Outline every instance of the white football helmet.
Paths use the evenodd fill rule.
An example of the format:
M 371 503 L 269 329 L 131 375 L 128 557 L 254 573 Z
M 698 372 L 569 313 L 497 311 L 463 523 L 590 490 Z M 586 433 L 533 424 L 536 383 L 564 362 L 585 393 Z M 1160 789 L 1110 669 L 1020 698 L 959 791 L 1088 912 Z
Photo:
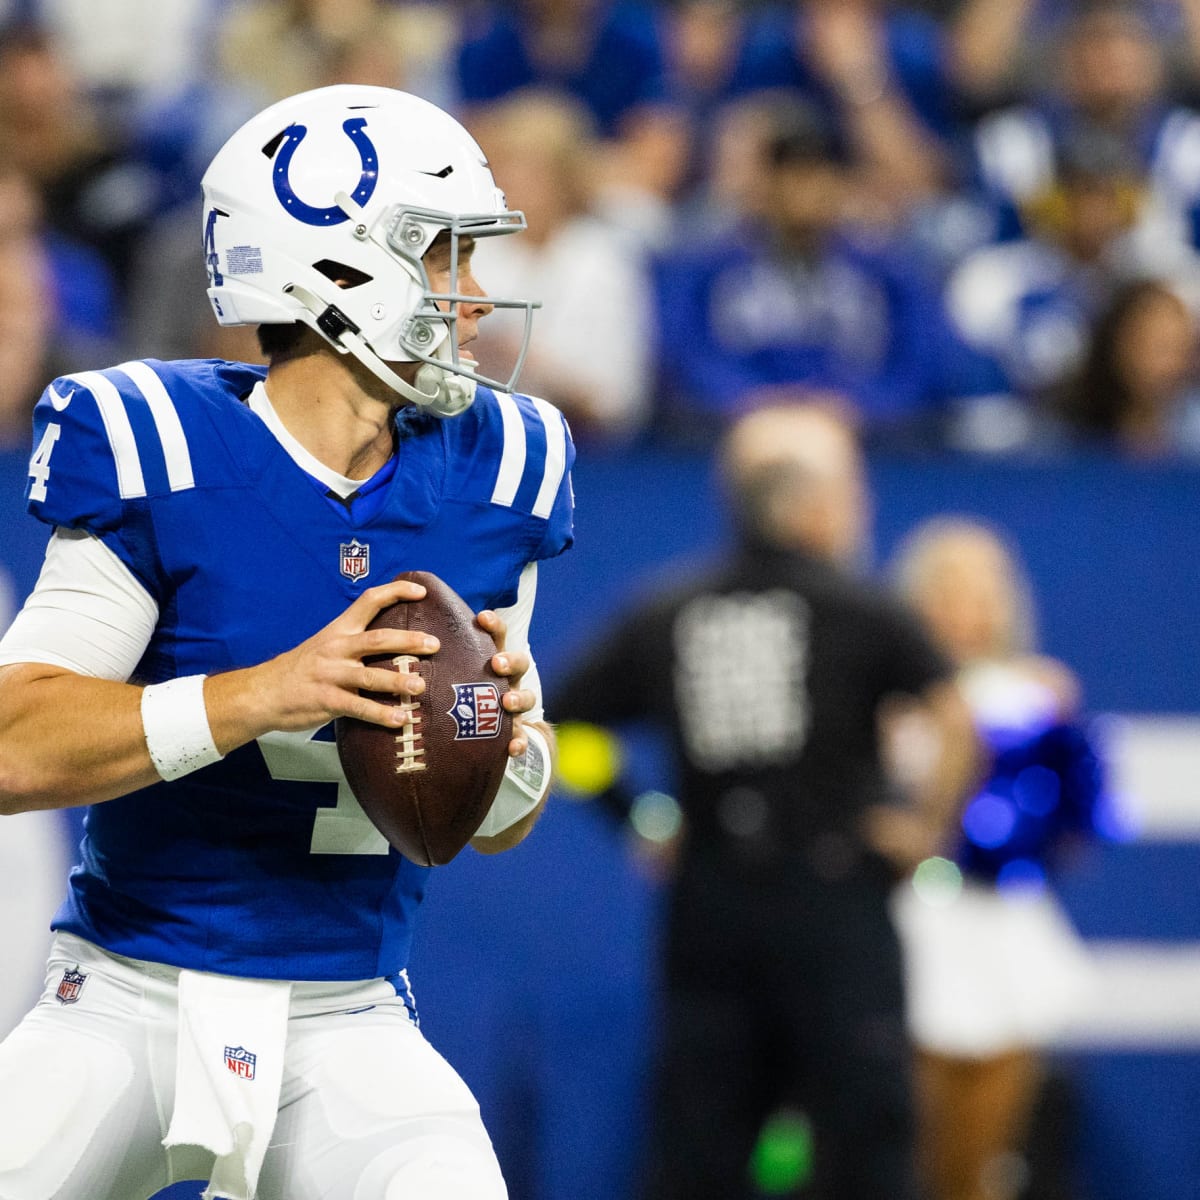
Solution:
M 535 302 L 488 297 L 489 305 L 525 310 L 525 340 L 510 378 L 505 382 L 482 375 L 473 361 L 461 357 L 456 322 L 458 303 L 478 298 L 433 290 L 421 258 L 441 231 L 450 233 L 451 278 L 457 280 L 460 238 L 515 233 L 525 228 L 524 215 L 508 209 L 479 145 L 455 119 L 422 98 L 382 87 L 338 85 L 303 93 L 277 103 L 244 124 L 217 154 L 203 178 L 205 252 L 209 278 L 208 296 L 222 325 L 305 322 L 341 353 L 351 354 L 396 392 L 439 416 L 455 415 L 473 403 L 476 382 L 511 391 L 526 354 Z M 413 385 L 403 380 L 388 363 L 422 362 Z

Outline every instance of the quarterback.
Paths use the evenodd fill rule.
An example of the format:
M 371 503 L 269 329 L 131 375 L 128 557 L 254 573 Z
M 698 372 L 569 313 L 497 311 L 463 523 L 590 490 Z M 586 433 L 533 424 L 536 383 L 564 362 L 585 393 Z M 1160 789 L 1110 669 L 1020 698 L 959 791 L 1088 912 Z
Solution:
M 366 629 L 382 607 L 423 594 L 414 583 L 389 583 L 401 570 L 430 570 L 464 597 L 498 647 L 492 666 L 513 683 L 504 704 L 516 715 L 509 762 L 548 760 L 549 736 L 527 638 L 539 563 L 572 544 L 571 436 L 556 409 L 484 374 L 467 347 L 493 306 L 524 309 L 527 342 L 533 303 L 487 297 L 471 271 L 476 240 L 521 231 L 475 142 L 456 121 L 424 100 L 388 89 L 345 85 L 302 94 L 270 107 L 233 134 L 204 175 L 202 230 L 211 304 L 220 323 L 257 325 L 269 368 L 222 361 L 135 361 L 53 380 L 37 406 L 27 494 L 28 510 L 53 529 L 38 585 L 0 644 L 0 812 L 89 805 L 84 840 L 59 914 L 43 998 L 0 1048 L 0 1200 L 142 1200 L 175 1180 L 209 1178 L 207 1196 L 273 1200 L 502 1200 L 507 1191 L 470 1090 L 421 1035 L 405 965 L 428 873 L 393 851 L 359 808 L 341 774 L 331 721 L 345 714 L 386 726 L 406 719 L 360 691 L 416 696 L 424 685 L 418 675 L 366 667 L 363 656 L 432 654 L 438 645 L 421 633 Z M 504 851 L 527 835 L 545 799 L 503 783 L 474 847 Z

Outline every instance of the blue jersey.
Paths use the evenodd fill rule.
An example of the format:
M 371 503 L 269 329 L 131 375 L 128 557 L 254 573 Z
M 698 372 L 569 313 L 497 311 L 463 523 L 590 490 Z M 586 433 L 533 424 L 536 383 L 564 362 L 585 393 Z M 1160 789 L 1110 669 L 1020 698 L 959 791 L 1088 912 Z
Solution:
M 808 19 L 799 20 L 791 6 L 766 6 L 754 20 L 735 70 L 733 92 L 745 94 L 788 89 L 819 107 L 836 130 L 843 147 L 853 142 L 840 117 L 844 107 L 821 77 L 815 65 Z M 889 72 L 924 127 L 939 138 L 950 140 L 956 132 L 956 96 L 947 63 L 946 36 L 938 22 L 925 14 L 900 11 L 883 16 L 883 50 Z
M 921 261 L 904 246 L 872 246 L 838 233 L 829 237 L 811 259 L 788 259 L 777 254 L 766 232 L 748 227 L 720 243 L 669 251 L 657 263 L 658 313 L 670 312 L 690 332 L 685 344 L 660 330 L 665 379 L 673 381 L 666 401 L 684 415 L 726 418 L 742 411 L 758 389 L 802 385 L 846 392 L 868 421 L 884 425 L 915 417 L 942 400 L 941 355 L 949 336 L 940 297 L 926 277 Z
M 28 502 L 30 512 L 50 524 L 87 530 L 102 539 L 156 600 L 160 619 L 134 678 L 141 684 L 250 666 L 289 650 L 329 623 L 369 586 L 411 569 L 429 570 L 448 582 L 475 611 L 513 604 L 524 565 L 562 552 L 572 543 L 571 441 L 561 414 L 544 402 L 480 389 L 472 409 L 447 421 L 404 408 L 397 418 L 398 450 L 389 481 L 349 504 L 332 503 L 244 401 L 265 370 L 222 361 L 146 362 L 56 379 L 37 406 Z M 128 957 L 232 975 L 309 980 L 348 980 L 392 976 L 404 968 L 428 873 L 391 850 L 357 806 L 340 771 L 330 724 L 314 734 L 275 733 L 241 747 L 211 766 L 91 808 L 81 855 L 55 925 Z
M 477 34 L 465 38 L 458 53 L 457 81 L 462 98 L 468 104 L 489 104 L 524 88 L 540 86 L 564 90 L 586 107 L 605 138 L 618 136 L 629 113 L 641 106 L 660 103 L 667 99 L 663 48 L 654 8 L 638 1 L 613 3 L 607 0 L 579 18 L 578 61 L 554 65 L 541 60 L 536 47 L 536 17 L 522 14 L 520 6 L 493 3 L 482 12 Z

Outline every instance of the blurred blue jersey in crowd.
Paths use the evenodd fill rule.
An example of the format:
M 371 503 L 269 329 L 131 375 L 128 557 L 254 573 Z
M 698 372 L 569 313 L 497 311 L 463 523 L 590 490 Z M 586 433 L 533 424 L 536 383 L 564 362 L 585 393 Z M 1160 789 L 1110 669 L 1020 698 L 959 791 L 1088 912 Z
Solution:
M 833 235 L 811 256 L 784 257 L 766 239 L 745 233 L 719 243 L 685 249 L 663 257 L 657 269 L 660 354 L 664 393 L 678 413 L 725 418 L 744 408 L 758 389 L 799 387 L 837 391 L 849 397 L 870 425 L 889 425 L 916 416 L 944 395 L 947 373 L 953 369 L 949 332 L 937 290 L 926 281 L 922 263 L 896 246 Z
M 465 37 L 458 54 L 458 84 L 463 101 L 470 105 L 499 99 L 519 89 L 536 85 L 563 88 L 587 107 L 601 132 L 608 137 L 618 133 L 624 117 L 639 105 L 661 102 L 666 98 L 665 68 L 655 12 L 649 5 L 621 3 L 595 5 L 595 11 L 578 13 L 578 44 L 583 49 L 568 62 L 552 63 L 537 48 L 536 17 L 522 13 L 520 7 L 492 5 L 474 33 Z

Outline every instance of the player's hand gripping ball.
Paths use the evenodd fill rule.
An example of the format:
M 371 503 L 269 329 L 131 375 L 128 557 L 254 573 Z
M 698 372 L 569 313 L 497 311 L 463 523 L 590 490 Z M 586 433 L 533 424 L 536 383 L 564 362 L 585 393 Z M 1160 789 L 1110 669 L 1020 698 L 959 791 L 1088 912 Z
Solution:
M 491 806 L 507 765 L 513 718 L 501 704 L 509 681 L 493 672 L 490 661 L 497 648 L 462 598 L 434 574 L 415 570 L 396 577 L 424 585 L 424 599 L 397 603 L 381 611 L 368 628 L 416 629 L 439 638 L 440 649 L 430 656 L 382 656 L 365 659 L 366 664 L 419 674 L 427 684 L 424 692 L 412 698 L 371 693 L 372 699 L 401 708 L 408 719 L 400 726 L 386 727 L 345 717 L 336 721 L 336 741 L 345 777 L 364 812 L 399 852 L 421 866 L 443 865 L 455 857 L 475 833 Z

